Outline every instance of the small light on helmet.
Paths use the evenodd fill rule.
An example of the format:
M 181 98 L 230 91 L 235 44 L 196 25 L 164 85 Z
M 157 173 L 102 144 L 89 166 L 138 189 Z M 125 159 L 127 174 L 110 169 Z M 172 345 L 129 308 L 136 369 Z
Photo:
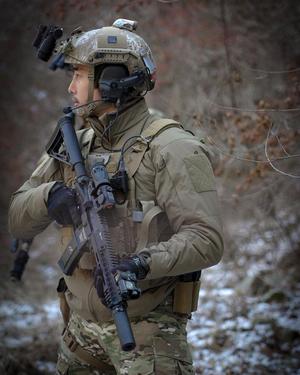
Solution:
M 137 21 L 130 20 L 126 19 L 117 19 L 113 24 L 112 26 L 120 29 L 124 29 L 129 31 L 133 31 L 136 30 L 137 26 Z

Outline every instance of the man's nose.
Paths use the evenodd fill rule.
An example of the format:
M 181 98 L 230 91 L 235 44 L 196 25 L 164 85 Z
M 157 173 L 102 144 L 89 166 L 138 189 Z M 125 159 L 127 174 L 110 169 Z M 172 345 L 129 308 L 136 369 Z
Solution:
M 76 87 L 74 83 L 74 79 L 72 79 L 68 88 L 68 93 L 71 94 L 75 94 L 76 92 Z

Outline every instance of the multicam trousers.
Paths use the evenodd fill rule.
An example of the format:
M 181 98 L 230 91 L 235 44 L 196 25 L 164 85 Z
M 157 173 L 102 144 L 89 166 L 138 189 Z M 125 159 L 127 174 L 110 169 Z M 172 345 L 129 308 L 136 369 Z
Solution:
M 63 340 L 62 341 L 58 357 L 57 370 L 57 374 L 64 375 L 85 375 L 89 374 L 100 375 L 106 374 L 131 375 L 148 375 L 152 374 L 161 375 L 174 375 L 178 374 L 189 375 L 194 374 L 191 357 L 186 338 L 186 324 L 187 318 L 173 313 L 166 310 L 162 307 L 150 313 L 142 318 L 135 318 L 131 319 L 132 327 L 136 342 L 136 348 L 130 352 L 125 352 L 120 349 L 119 339 L 116 334 L 116 327 L 112 322 L 108 322 L 99 324 L 87 322 L 76 314 L 72 313 L 67 329 L 76 340 L 77 344 L 106 365 L 106 369 L 102 371 L 93 367 L 80 359 L 71 351 Z

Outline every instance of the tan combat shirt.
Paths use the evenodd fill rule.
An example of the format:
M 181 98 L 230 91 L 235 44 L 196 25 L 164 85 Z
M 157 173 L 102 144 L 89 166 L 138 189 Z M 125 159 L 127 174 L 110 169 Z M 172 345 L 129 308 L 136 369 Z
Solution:
M 178 127 L 171 127 L 158 134 L 151 142 L 133 176 L 135 187 L 135 199 L 146 207 L 148 202 L 153 202 L 163 210 L 173 234 L 159 243 L 147 245 L 142 249 L 132 249 L 132 252 L 146 251 L 150 256 L 150 271 L 145 280 L 140 282 L 143 293 L 139 300 L 129 302 L 128 316 L 142 315 L 152 310 L 172 291 L 179 275 L 207 268 L 219 262 L 223 251 L 222 228 L 219 205 L 212 168 L 205 152 L 205 146 L 189 133 Z M 70 168 L 49 157 L 45 156 L 29 179 L 13 194 L 9 212 L 9 226 L 11 234 L 17 238 L 32 238 L 46 228 L 50 223 L 46 204 L 49 192 L 56 181 L 63 181 L 70 187 L 75 178 Z M 88 263 L 83 260 L 72 276 L 65 277 L 68 287 L 67 298 L 72 310 L 77 311 L 84 319 L 98 321 L 110 319 L 110 312 L 103 306 L 98 298 L 94 287 L 91 267 L 83 264 Z M 155 119 L 149 112 L 144 99 L 119 115 L 111 130 L 106 147 L 118 148 L 130 137 L 141 134 Z M 96 123 L 95 135 L 92 129 L 85 129 L 77 133 L 84 155 L 103 151 L 98 137 L 108 121 L 108 116 L 104 115 Z M 125 162 L 129 164 L 139 152 L 139 147 L 137 146 L 125 156 Z M 68 241 L 62 240 L 62 251 L 66 246 Z M 116 164 L 118 154 L 112 158 Z

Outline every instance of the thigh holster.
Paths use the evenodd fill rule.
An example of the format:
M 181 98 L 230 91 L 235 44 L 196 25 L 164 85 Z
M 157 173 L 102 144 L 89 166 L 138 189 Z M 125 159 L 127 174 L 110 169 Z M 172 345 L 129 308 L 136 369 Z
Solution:
M 197 310 L 198 301 L 201 282 L 200 280 L 201 272 L 200 271 L 180 276 L 179 280 L 176 284 L 174 291 L 173 311 L 176 313 L 189 314 Z

